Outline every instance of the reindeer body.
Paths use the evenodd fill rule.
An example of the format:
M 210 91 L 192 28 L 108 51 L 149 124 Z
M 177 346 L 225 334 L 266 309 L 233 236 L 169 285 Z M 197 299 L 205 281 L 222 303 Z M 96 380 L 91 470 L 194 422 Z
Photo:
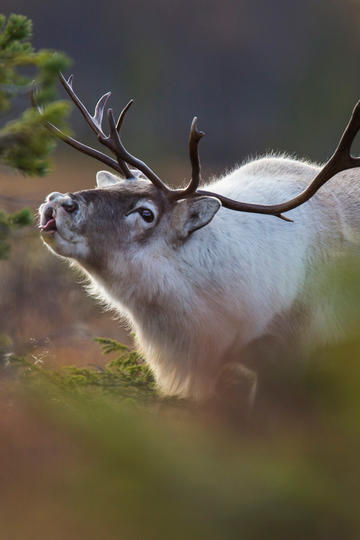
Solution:
M 196 116 L 191 125 L 189 146 L 192 176 L 187 188 L 171 190 L 148 165 L 127 151 L 120 137 L 123 120 L 133 101 L 127 104 L 116 121 L 111 108 L 107 110 L 108 134 L 103 130 L 103 117 L 110 92 L 99 99 L 92 116 L 74 91 L 72 75 L 67 80 L 60 74 L 62 85 L 102 144 L 115 155 L 115 159 L 68 136 L 44 119 L 49 130 L 74 148 L 104 163 L 124 176 L 124 181 L 102 170 L 97 176 L 98 188 L 67 195 L 52 193 L 40 208 L 40 225 L 45 243 L 57 254 L 73 261 L 84 271 L 91 283 L 90 290 L 128 320 L 135 331 L 138 345 L 154 372 L 160 388 L 166 393 L 201 399 L 211 395 L 225 366 L 242 363 L 245 346 L 259 338 L 270 334 L 302 342 L 321 343 L 337 336 L 340 330 L 330 291 L 323 291 L 320 277 L 323 265 L 358 246 L 360 225 L 360 189 L 354 170 L 360 166 L 360 158 L 351 156 L 351 145 L 360 128 L 360 101 L 356 106 L 334 154 L 322 168 L 292 159 L 268 157 L 247 164 L 201 190 L 198 145 L 203 133 L 198 131 Z
M 91 283 L 90 291 L 128 320 L 136 335 L 137 345 L 153 370 L 160 389 L 165 393 L 201 399 L 211 395 L 221 372 L 227 364 L 243 361 L 242 352 L 251 341 L 267 334 L 290 336 L 296 344 L 307 338 L 315 345 L 335 337 L 336 311 L 327 297 L 325 302 L 317 293 L 315 277 L 319 266 L 345 252 L 357 243 L 360 229 L 360 191 L 354 178 L 357 172 L 349 171 L 338 175 L 308 202 L 288 214 L 295 222 L 289 223 L 271 216 L 237 212 L 222 207 L 207 225 L 196 230 L 184 241 L 175 240 L 169 232 L 171 221 L 166 210 L 152 235 L 133 242 L 128 237 L 124 248 L 122 241 L 123 231 L 114 229 L 109 237 L 105 222 L 113 220 L 113 211 L 107 200 L 112 194 L 121 195 L 123 189 L 135 191 L 140 198 L 155 188 L 145 179 L 134 180 L 130 189 L 125 181 L 108 187 L 82 192 L 92 197 L 89 206 L 99 197 L 102 201 L 103 210 L 96 228 L 96 215 L 86 217 L 95 221 L 94 233 L 85 233 L 85 243 L 78 243 L 76 253 L 65 253 L 83 269 Z M 317 166 L 289 159 L 269 157 L 248 163 L 212 184 L 211 188 L 222 195 L 261 204 L 275 203 L 292 197 L 303 190 L 319 171 Z M 293 317 L 294 308 L 302 313 L 301 322 Z M 94 257 L 93 245 L 102 246 Z

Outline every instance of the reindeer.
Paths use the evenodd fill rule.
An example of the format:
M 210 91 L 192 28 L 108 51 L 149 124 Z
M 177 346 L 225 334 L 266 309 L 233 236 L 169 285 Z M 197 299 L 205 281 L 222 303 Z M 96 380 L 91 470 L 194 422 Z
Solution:
M 290 336 L 297 344 L 306 338 L 316 346 L 334 337 L 337 326 L 337 314 L 328 297 L 322 298 L 318 292 L 316 276 L 322 264 L 358 246 L 360 226 L 360 187 L 353 169 L 360 166 L 360 158 L 350 155 L 352 143 L 360 127 L 360 101 L 356 106 L 334 154 L 323 167 L 289 158 L 268 156 L 248 163 L 200 189 L 201 175 L 198 146 L 203 133 L 198 130 L 196 116 L 191 125 L 189 147 L 192 175 L 188 186 L 173 190 L 146 164 L 126 150 L 120 135 L 125 116 L 133 101 L 127 104 L 116 122 L 111 108 L 107 110 L 109 134 L 103 130 L 103 117 L 110 92 L 101 97 L 92 116 L 74 91 L 71 76 L 68 80 L 59 75 L 64 88 L 100 141 L 115 157 L 86 146 L 46 121 L 47 128 L 66 143 L 103 163 L 123 177 L 107 171 L 97 172 L 97 188 L 66 194 L 56 192 L 49 194 L 39 210 L 42 240 L 53 253 L 69 260 L 82 271 L 90 283 L 89 291 L 128 321 L 136 336 L 137 347 L 147 360 L 163 393 L 201 400 L 213 395 L 224 372 L 242 371 L 243 352 L 250 343 L 265 335 Z M 33 90 L 33 104 L 42 113 Z M 319 189 L 335 175 L 331 184 Z M 255 376 L 251 387 L 255 391 Z

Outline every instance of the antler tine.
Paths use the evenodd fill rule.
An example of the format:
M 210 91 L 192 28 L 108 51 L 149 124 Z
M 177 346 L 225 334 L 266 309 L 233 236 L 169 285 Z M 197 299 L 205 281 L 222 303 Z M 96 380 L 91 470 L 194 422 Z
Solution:
M 92 118 L 94 122 L 97 126 L 99 131 L 102 131 L 102 125 L 104 110 L 107 102 L 111 95 L 111 92 L 107 92 L 99 99 L 95 107 L 94 116 L 93 114 Z
M 131 99 L 123 109 L 120 114 L 117 121 L 116 125 L 116 129 L 119 134 L 126 114 L 131 106 L 133 105 L 134 101 L 134 99 Z
M 187 187 L 181 192 L 182 196 L 186 196 L 195 192 L 198 188 L 200 183 L 201 177 L 201 169 L 199 156 L 198 149 L 199 142 L 201 138 L 205 135 L 205 133 L 197 129 L 197 117 L 195 116 L 192 121 L 190 132 L 189 143 L 189 154 L 192 167 L 192 177 Z
M 65 90 L 71 99 L 79 110 L 90 127 L 97 135 L 103 133 L 102 130 L 101 125 L 99 126 L 97 121 L 95 121 L 96 113 L 96 109 L 93 117 L 79 98 L 73 89 L 73 75 L 71 75 L 67 81 L 62 73 L 59 73 L 59 79 Z M 102 96 L 99 100 L 97 106 L 100 102 L 100 108 L 103 101 L 105 101 L 104 106 L 109 96 L 108 93 Z
M 140 170 L 155 186 L 169 194 L 171 191 L 162 180 L 158 177 L 154 171 L 142 161 L 131 154 L 127 151 L 122 142 L 117 130 L 117 125 L 120 121 L 116 124 L 112 109 L 110 108 L 107 112 L 110 131 L 109 137 L 103 136 L 99 136 L 99 140 L 110 147 L 110 144 L 113 150 L 120 159 Z M 120 122 L 120 126 L 121 128 L 121 123 L 127 111 L 132 104 L 130 101 L 122 112 L 122 118 Z
M 94 115 L 91 115 L 85 106 L 78 97 L 73 88 L 73 80 L 74 76 L 70 75 L 68 79 L 66 79 L 61 72 L 59 75 L 60 80 L 68 94 L 83 115 L 89 125 L 97 135 L 101 132 L 102 134 L 102 125 L 103 115 L 106 104 L 108 100 L 111 95 L 111 92 L 108 92 L 101 96 L 97 103 L 95 107 Z
M 356 163 L 359 158 L 351 157 L 351 148 L 354 140 L 360 128 L 360 101 L 358 101 L 354 108 L 349 122 L 341 138 L 338 146 L 332 158 L 333 159 L 335 155 L 342 155 L 347 157 L 349 162 Z

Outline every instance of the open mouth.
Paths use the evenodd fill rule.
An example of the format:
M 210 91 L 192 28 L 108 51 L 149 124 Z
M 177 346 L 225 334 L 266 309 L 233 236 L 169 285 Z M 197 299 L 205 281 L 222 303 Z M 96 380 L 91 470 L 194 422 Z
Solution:
M 47 221 L 45 225 L 40 225 L 40 228 L 42 232 L 48 232 L 52 231 L 53 232 L 57 230 L 56 223 L 54 218 L 51 218 L 51 219 Z
M 57 230 L 56 223 L 53 210 L 52 208 L 48 208 L 45 212 L 42 218 L 41 223 L 39 227 L 40 228 L 42 232 L 54 232 Z

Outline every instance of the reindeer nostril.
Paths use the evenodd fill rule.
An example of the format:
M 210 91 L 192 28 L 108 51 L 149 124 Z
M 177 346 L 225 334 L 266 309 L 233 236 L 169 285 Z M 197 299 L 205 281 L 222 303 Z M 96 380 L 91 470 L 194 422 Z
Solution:
M 61 203 L 61 205 L 68 213 L 72 213 L 78 209 L 78 207 L 79 207 L 77 202 L 73 200 L 66 200 Z

